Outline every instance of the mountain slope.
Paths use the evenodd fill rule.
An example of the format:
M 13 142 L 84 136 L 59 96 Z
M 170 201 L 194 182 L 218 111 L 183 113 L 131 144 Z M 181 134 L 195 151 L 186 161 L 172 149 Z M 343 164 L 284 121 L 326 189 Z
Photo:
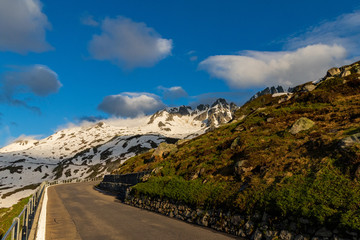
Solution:
M 335 74 L 329 73 L 318 83 L 309 82 L 295 88 L 292 95 L 263 95 L 244 105 L 235 113 L 236 117 L 232 122 L 177 146 L 169 155 L 154 158 L 151 152 L 131 158 L 117 169 L 114 173 L 127 173 L 137 171 L 154 170 L 148 181 L 136 185 L 133 189 L 133 194 L 142 194 L 154 197 L 168 198 L 201 208 L 210 209 L 222 209 L 243 213 L 252 213 L 258 210 L 267 212 L 277 217 L 275 221 L 285 222 L 284 217 L 290 216 L 295 225 L 306 220 L 316 226 L 326 226 L 330 229 L 360 231 L 360 77 L 360 61 L 351 65 L 340 68 Z
M 220 99 L 211 106 L 203 104 L 193 110 L 189 107 L 166 108 L 150 116 L 127 120 L 111 119 L 95 123 L 88 123 L 63 129 L 46 138 L 40 140 L 28 139 L 22 139 L 0 149 L 0 207 L 10 206 L 22 197 L 29 195 L 38 184 L 45 180 L 73 178 L 85 178 L 98 176 L 111 172 L 118 164 L 139 153 L 158 146 L 162 142 L 173 143 L 181 138 L 191 138 L 203 133 L 208 129 L 216 127 L 232 119 L 233 112 L 237 109 L 236 105 L 227 103 L 224 99 Z

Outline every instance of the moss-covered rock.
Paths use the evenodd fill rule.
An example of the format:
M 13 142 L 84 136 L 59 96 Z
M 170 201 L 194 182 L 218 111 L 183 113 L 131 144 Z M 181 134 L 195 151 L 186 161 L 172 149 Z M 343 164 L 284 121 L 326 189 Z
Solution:
M 307 130 L 313 127 L 316 124 L 311 120 L 307 118 L 303 117 L 299 119 L 295 121 L 295 122 L 292 126 L 290 130 L 290 133 L 295 134 L 299 133 L 299 132 Z

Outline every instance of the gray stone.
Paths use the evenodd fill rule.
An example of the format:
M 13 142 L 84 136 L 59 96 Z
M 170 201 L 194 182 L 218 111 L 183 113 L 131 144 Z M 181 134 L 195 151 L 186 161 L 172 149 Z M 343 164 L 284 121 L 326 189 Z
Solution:
M 161 158 L 165 157 L 171 153 L 176 151 L 177 150 L 177 146 L 174 144 L 170 144 L 163 142 L 164 143 L 160 143 L 153 153 L 152 156 L 153 157 L 157 157 Z
M 303 117 L 299 119 L 295 121 L 295 122 L 292 126 L 290 130 L 290 133 L 295 134 L 299 133 L 299 132 L 307 130 L 313 127 L 316 124 L 311 120 L 307 118 Z
M 341 140 L 340 142 L 340 146 L 343 148 L 347 148 L 353 146 L 355 144 L 360 144 L 360 133 L 355 133 L 357 134 L 354 134 Z
M 241 160 L 235 163 L 235 169 L 234 169 L 236 174 L 239 175 L 241 175 L 247 172 L 249 172 L 254 169 L 253 168 L 252 166 L 247 166 L 249 165 L 248 162 L 250 161 L 246 160 Z
M 322 237 L 330 237 L 332 236 L 332 232 L 327 229 L 324 227 L 322 228 L 321 228 L 317 231 L 315 232 L 315 236 Z
M 270 240 L 274 239 L 277 235 L 277 231 L 267 230 L 266 232 L 265 230 L 264 236 L 265 234 L 265 238 L 266 240 Z
M 273 122 L 274 118 L 270 117 L 265 120 L 269 123 Z
M 279 239 L 284 240 L 292 240 L 293 236 L 292 236 L 291 232 L 284 230 L 282 230 L 279 235 Z
M 332 68 L 327 71 L 327 75 L 325 76 L 329 76 L 327 77 L 332 76 L 339 74 L 341 72 L 339 68 L 333 67 L 335 68 Z
M 252 238 L 254 240 L 261 240 L 262 238 L 262 233 L 257 229 L 253 235 Z
M 236 149 L 236 147 L 240 146 L 241 141 L 240 137 L 239 137 L 235 138 L 235 139 L 232 143 L 230 147 L 232 150 Z
M 342 72 L 340 76 L 343 77 L 345 77 L 351 75 L 351 71 L 347 70 L 346 70 Z
M 294 240 L 309 240 L 310 238 L 310 237 L 299 234 L 295 236 Z
M 254 224 L 253 222 L 249 220 L 250 221 L 246 222 L 245 227 L 245 231 L 246 235 L 250 236 L 253 232 L 254 230 Z
M 309 92 L 313 91 L 316 87 L 314 84 L 307 84 L 303 87 L 305 92 Z
M 240 224 L 242 220 L 242 219 L 240 215 L 235 215 L 231 217 L 231 223 L 236 226 Z
M 297 228 L 297 224 L 295 222 L 291 222 L 289 228 L 290 231 L 295 232 Z
M 239 229 L 239 231 L 235 234 L 241 237 L 246 237 L 246 234 L 243 229 Z
M 299 221 L 301 224 L 308 224 L 311 222 L 309 220 L 304 218 L 300 218 Z

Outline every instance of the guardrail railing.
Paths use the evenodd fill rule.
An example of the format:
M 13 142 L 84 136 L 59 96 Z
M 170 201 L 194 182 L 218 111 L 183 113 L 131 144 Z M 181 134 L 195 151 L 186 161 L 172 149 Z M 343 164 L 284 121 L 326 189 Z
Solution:
M 12 224 L 7 231 L 0 240 L 9 240 L 7 239 L 16 240 L 28 240 L 29 238 L 30 231 L 33 225 L 34 221 L 35 214 L 38 208 L 44 193 L 45 188 L 49 186 L 61 184 L 74 183 L 102 180 L 102 177 L 98 177 L 94 178 L 82 179 L 78 179 L 72 178 L 74 179 L 59 180 L 48 182 L 42 182 L 40 186 L 37 188 L 27 204 L 26 204 L 21 212 L 18 216 L 14 218 Z

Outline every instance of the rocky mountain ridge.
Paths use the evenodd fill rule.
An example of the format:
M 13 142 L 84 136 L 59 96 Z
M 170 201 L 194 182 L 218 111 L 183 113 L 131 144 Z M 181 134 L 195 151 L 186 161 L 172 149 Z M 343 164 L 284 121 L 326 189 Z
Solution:
M 216 127 L 231 120 L 234 112 L 238 107 L 234 104 L 228 104 L 224 99 L 220 99 L 211 105 L 200 105 L 194 110 L 189 107 L 182 106 L 175 108 L 169 108 L 159 111 L 153 115 L 126 121 L 110 119 L 92 123 L 85 123 L 80 126 L 73 126 L 60 130 L 52 135 L 40 140 L 26 138 L 18 140 L 0 149 L 0 207 L 10 206 L 20 198 L 29 195 L 37 184 L 45 180 L 94 177 L 111 172 L 118 164 L 139 153 L 156 147 L 162 142 L 175 143 L 177 139 L 190 138 L 203 134 L 208 129 Z
M 178 205 L 169 207 L 169 215 L 208 226 L 250 239 L 359 239 L 360 233 L 360 81 L 360 61 L 350 65 L 329 70 L 325 77 L 319 81 L 305 83 L 295 87 L 290 94 L 265 94 L 248 102 L 236 111 L 233 121 L 205 134 L 178 145 L 167 153 L 154 159 L 154 153 L 148 152 L 129 159 L 116 170 L 113 174 L 122 174 L 145 171 L 152 171 L 142 182 L 132 187 L 130 193 L 138 206 L 151 209 L 154 200 L 157 211 L 167 213 L 166 209 L 158 206 Z M 184 205 L 192 207 L 183 217 L 175 208 Z M 137 202 L 136 198 L 141 199 L 141 205 Z

